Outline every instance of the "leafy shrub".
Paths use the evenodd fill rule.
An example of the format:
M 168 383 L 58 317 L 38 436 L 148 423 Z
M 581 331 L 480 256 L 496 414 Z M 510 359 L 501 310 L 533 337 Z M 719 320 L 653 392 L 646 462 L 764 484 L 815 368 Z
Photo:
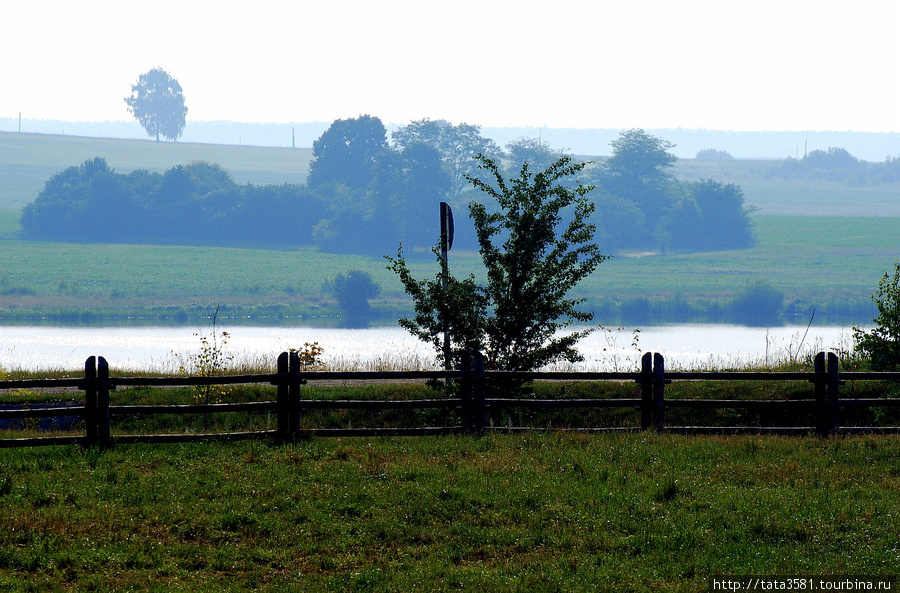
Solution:
M 854 332 L 857 343 L 856 350 L 870 360 L 874 368 L 890 370 L 900 369 L 900 259 L 895 263 L 893 278 L 886 271 L 879 283 L 877 292 L 872 295 L 872 299 L 876 304 L 879 314 L 874 320 L 876 327 L 866 332 L 854 326 Z

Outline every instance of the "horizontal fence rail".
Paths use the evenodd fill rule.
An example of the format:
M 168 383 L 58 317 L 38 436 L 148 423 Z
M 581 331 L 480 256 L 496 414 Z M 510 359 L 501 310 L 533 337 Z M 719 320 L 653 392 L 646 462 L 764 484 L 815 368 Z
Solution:
M 58 404 L 19 403 L 0 405 L 0 425 L 11 420 L 44 419 L 77 419 L 84 432 L 79 436 L 52 436 L 0 439 L 0 447 L 76 444 L 105 448 L 117 443 L 159 443 L 209 440 L 272 439 L 284 443 L 306 436 L 425 435 L 531 430 L 535 427 L 491 426 L 492 413 L 507 409 L 539 411 L 581 408 L 622 408 L 640 411 L 640 425 L 625 428 L 603 427 L 575 429 L 590 431 L 613 430 L 649 430 L 697 433 L 765 433 L 831 435 L 840 432 L 900 433 L 900 426 L 841 427 L 841 412 L 864 408 L 900 406 L 900 399 L 840 398 L 840 386 L 849 381 L 900 381 L 900 372 L 840 372 L 836 354 L 817 353 L 813 372 L 726 372 L 666 371 L 664 358 L 658 353 L 645 353 L 638 372 L 522 372 L 485 370 L 479 354 L 467 356 L 462 369 L 454 371 L 360 372 L 304 371 L 297 353 L 281 353 L 275 373 L 208 377 L 110 377 L 108 362 L 102 357 L 91 357 L 86 360 L 83 378 L 0 381 L 0 390 L 75 388 L 84 394 L 83 403 Z M 275 430 L 177 434 L 111 435 L 112 417 L 162 415 L 214 414 L 227 413 L 275 414 L 277 420 Z M 118 387 L 165 387 L 245 384 L 273 385 L 277 388 L 276 401 L 235 403 L 110 405 L 110 392 Z M 461 423 L 447 426 L 360 428 L 300 428 L 306 411 L 336 409 L 381 411 L 443 409 L 456 411 Z M 403 381 L 455 381 L 458 385 L 456 397 L 411 400 L 303 399 L 302 387 L 308 383 L 343 381 L 366 384 Z M 814 384 L 814 398 L 785 400 L 682 399 L 665 397 L 666 385 L 681 381 L 800 381 Z M 675 426 L 666 423 L 667 411 L 687 409 L 807 410 L 813 413 L 815 426 Z M 568 398 L 502 397 L 504 388 L 535 381 L 591 382 L 596 381 L 634 382 L 640 386 L 640 398 Z

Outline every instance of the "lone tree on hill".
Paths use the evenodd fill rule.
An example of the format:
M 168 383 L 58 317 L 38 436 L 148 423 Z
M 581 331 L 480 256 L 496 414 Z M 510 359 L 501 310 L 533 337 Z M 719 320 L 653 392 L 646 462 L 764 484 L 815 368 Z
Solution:
M 478 154 L 479 167 L 494 179 L 490 183 L 469 176 L 470 183 L 496 201 L 496 205 L 471 202 L 469 206 L 487 275 L 487 285 L 478 285 L 473 276 L 460 280 L 453 278 L 444 264 L 434 279 L 416 280 L 412 276 L 400 248 L 388 267 L 399 275 L 407 293 L 413 298 L 416 315 L 414 319 L 401 319 L 400 324 L 422 340 L 432 342 L 442 358 L 442 334 L 445 324 L 449 329 L 453 356 L 459 356 L 461 349 L 482 349 L 490 367 L 508 370 L 532 370 L 559 360 L 576 361 L 583 359 L 574 347 L 577 341 L 589 334 L 592 329 L 578 331 L 559 337 L 556 332 L 574 321 L 586 323 L 594 316 L 577 308 L 583 300 L 568 297 L 568 292 L 607 258 L 592 241 L 595 229 L 587 220 L 594 208 L 586 196 L 592 187 L 565 184 L 566 179 L 579 173 L 585 167 L 564 155 L 544 170 L 533 175 L 525 162 L 517 178 L 506 180 L 494 160 Z M 439 247 L 435 247 L 435 252 L 441 262 Z
M 185 126 L 187 109 L 185 105 L 182 88 L 179 83 L 161 68 L 155 68 L 139 76 L 138 82 L 132 86 L 132 94 L 124 99 L 130 111 L 150 136 L 155 136 L 158 143 L 161 135 L 170 140 L 177 140 L 181 135 Z

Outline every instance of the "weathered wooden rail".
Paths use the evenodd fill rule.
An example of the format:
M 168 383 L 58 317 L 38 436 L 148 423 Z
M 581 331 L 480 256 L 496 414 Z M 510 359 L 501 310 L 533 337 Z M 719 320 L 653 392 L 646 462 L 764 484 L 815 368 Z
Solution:
M 75 388 L 84 392 L 84 405 L 0 410 L 0 420 L 59 417 L 80 417 L 84 428 L 81 435 L 0 439 L 0 447 L 40 446 L 77 444 L 104 448 L 117 443 L 154 443 L 210 440 L 271 439 L 284 443 L 308 436 L 422 435 L 531 430 L 535 427 L 490 426 L 491 413 L 508 408 L 539 410 L 616 407 L 640 410 L 640 424 L 626 428 L 600 427 L 576 429 L 581 431 L 646 430 L 699 433 L 765 433 L 830 435 L 842 432 L 900 433 L 899 426 L 841 427 L 841 412 L 850 409 L 900 406 L 900 399 L 840 398 L 840 386 L 847 381 L 900 381 L 900 372 L 840 372 L 836 354 L 818 353 L 812 372 L 722 372 L 666 371 L 664 358 L 659 354 L 645 353 L 639 372 L 532 372 L 486 371 L 479 355 L 470 356 L 460 371 L 371 372 L 304 371 L 296 353 L 281 353 L 275 374 L 204 377 L 162 377 L 158 378 L 110 377 L 108 364 L 103 357 L 89 357 L 81 378 L 0 381 L 0 390 L 43 388 Z M 115 416 L 167 414 L 207 414 L 226 412 L 274 413 L 278 417 L 275 430 L 180 434 L 112 435 L 111 420 Z M 110 405 L 110 392 L 117 387 L 149 387 L 264 384 L 277 386 L 276 401 L 187 405 Z M 408 400 L 318 400 L 302 398 L 302 386 L 308 383 L 335 381 L 389 382 L 408 379 L 427 380 L 452 380 L 459 383 L 458 397 Z M 461 423 L 447 426 L 359 428 L 300 428 L 306 411 L 328 409 L 387 410 L 447 408 L 457 412 Z M 676 381 L 806 381 L 814 384 L 814 398 L 789 400 L 682 399 L 665 397 L 666 385 Z M 804 409 L 814 411 L 816 426 L 673 426 L 666 423 L 667 411 L 682 408 L 740 408 L 762 410 Z M 602 398 L 556 399 L 489 397 L 498 385 L 520 384 L 531 381 L 625 381 L 640 384 L 640 398 Z

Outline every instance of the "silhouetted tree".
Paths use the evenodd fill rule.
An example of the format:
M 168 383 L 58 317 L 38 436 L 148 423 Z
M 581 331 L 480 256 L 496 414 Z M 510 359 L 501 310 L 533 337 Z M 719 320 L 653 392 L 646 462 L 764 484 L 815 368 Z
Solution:
M 744 196 L 740 187 L 734 184 L 725 184 L 707 179 L 688 183 L 686 187 L 691 197 L 696 203 L 702 218 L 701 225 L 693 228 L 693 232 L 697 239 L 696 248 L 709 250 L 742 249 L 750 247 L 754 244 L 754 236 L 750 214 L 751 210 L 745 206 Z
M 734 296 L 731 304 L 732 312 L 732 318 L 741 323 L 751 326 L 763 326 L 776 324 L 780 322 L 784 303 L 784 293 L 780 290 L 764 281 L 757 281 L 750 284 Z
M 311 164 L 307 183 L 311 187 L 316 187 L 326 184 L 343 184 L 353 190 L 366 190 L 372 181 L 374 167 L 379 155 L 388 149 L 386 130 L 379 118 L 366 115 L 362 115 L 357 118 L 334 121 L 331 125 L 313 144 L 314 159 Z
M 619 137 L 612 142 L 613 155 L 598 168 L 597 186 L 607 193 L 638 205 L 644 216 L 645 224 L 643 241 L 649 241 L 650 237 L 659 230 L 658 226 L 667 209 L 671 206 L 673 201 L 671 193 L 673 177 L 669 170 L 677 161 L 676 157 L 668 152 L 674 145 L 662 139 L 650 135 L 639 129 L 632 129 L 621 133 Z
M 695 157 L 698 160 L 733 160 L 733 156 L 726 151 L 713 149 L 703 149 L 698 151 Z
M 485 205 L 472 201 L 470 209 L 487 275 L 487 285 L 479 286 L 472 277 L 458 281 L 443 267 L 434 280 L 416 280 L 412 276 L 400 249 L 396 258 L 389 258 L 389 268 L 398 274 L 407 292 L 414 300 L 416 318 L 401 320 L 400 324 L 422 340 L 439 346 L 444 322 L 449 321 L 453 350 L 474 345 L 484 349 L 488 364 L 497 368 L 513 370 L 530 370 L 558 360 L 581 360 L 574 344 L 592 330 L 577 331 L 565 336 L 557 336 L 556 331 L 574 322 L 589 322 L 593 315 L 577 309 L 582 300 L 568 297 L 569 291 L 606 259 L 592 241 L 595 229 L 587 220 L 594 207 L 586 197 L 591 188 L 583 186 L 569 187 L 563 182 L 583 169 L 584 164 L 573 164 L 569 157 L 562 157 L 545 170 L 532 174 L 527 164 L 523 165 L 517 178 L 506 180 L 492 159 L 479 154 L 478 163 L 493 178 L 491 183 L 470 177 L 470 182 L 496 203 L 496 210 L 489 212 Z M 461 309 L 451 312 L 450 304 Z
M 427 118 L 413 122 L 392 132 L 392 139 L 396 147 L 402 150 L 417 143 L 429 144 L 438 150 L 449 178 L 448 198 L 452 199 L 471 186 L 465 176 L 478 177 L 479 171 L 474 157 L 479 154 L 494 158 L 500 156 L 500 150 L 492 140 L 482 136 L 480 126 L 463 123 L 454 125 L 443 119 L 433 120 Z
M 185 126 L 187 109 L 180 84 L 161 68 L 155 68 L 139 76 L 138 82 L 132 86 L 132 95 L 124 98 L 129 110 L 151 137 L 155 136 L 158 143 L 161 135 L 171 140 L 177 140 L 181 135 Z
M 336 297 L 341 311 L 342 321 L 342 327 L 367 327 L 371 319 L 371 308 L 368 300 L 378 296 L 381 290 L 379 285 L 374 282 L 370 274 L 360 270 L 352 270 L 344 274 L 339 274 L 333 279 L 326 283 L 325 289 Z
M 438 204 L 444 200 L 450 186 L 450 179 L 442 164 L 439 152 L 431 145 L 424 143 L 416 143 L 407 146 L 401 151 L 387 151 L 377 164 L 370 192 L 371 203 L 375 209 L 372 218 L 378 226 L 373 232 L 390 235 L 392 245 L 401 242 L 410 246 L 430 246 L 434 244 L 434 233 Z
M 872 294 L 872 299 L 875 303 L 879 314 L 874 320 L 875 326 L 872 330 L 864 331 L 855 327 L 854 332 L 857 343 L 856 349 L 871 361 L 874 368 L 889 370 L 900 370 L 900 259 L 894 265 L 893 277 L 887 271 L 879 282 L 877 293 Z
M 508 163 L 506 169 L 508 177 L 516 175 L 524 163 L 528 163 L 530 170 L 544 170 L 566 154 L 563 150 L 553 148 L 548 144 L 542 142 L 536 138 L 523 137 L 506 143 L 506 156 Z

